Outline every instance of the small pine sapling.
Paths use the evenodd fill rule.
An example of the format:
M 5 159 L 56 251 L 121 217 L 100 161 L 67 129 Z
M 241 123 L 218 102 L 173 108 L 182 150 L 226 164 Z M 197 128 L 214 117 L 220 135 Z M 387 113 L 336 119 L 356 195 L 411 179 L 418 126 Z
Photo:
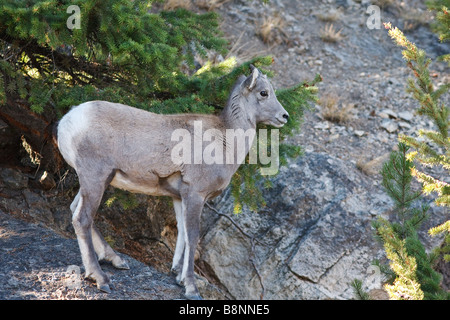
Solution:
M 402 54 L 415 78 L 408 80 L 408 90 L 419 103 L 417 115 L 428 118 L 438 130 L 429 130 L 419 129 L 418 134 L 419 138 L 403 135 L 398 136 L 400 141 L 415 149 L 408 154 L 408 159 L 417 161 L 424 169 L 415 166 L 411 168 L 412 175 L 423 184 L 423 193 L 428 194 L 433 193 L 437 194 L 435 202 L 438 206 L 450 207 L 450 185 L 447 181 L 450 173 L 450 139 L 449 135 L 450 123 L 450 111 L 445 98 L 449 96 L 450 84 L 445 82 L 435 89 L 429 70 L 431 59 L 427 58 L 425 51 L 419 48 L 413 43 L 409 41 L 402 31 L 386 22 L 385 26 L 390 36 L 397 45 L 404 48 Z M 441 41 L 448 41 L 450 33 L 450 15 L 447 6 L 450 4 L 448 0 L 436 0 L 427 2 L 430 9 L 437 11 L 435 29 L 440 35 Z M 441 249 L 447 262 L 450 258 L 447 252 L 450 252 L 450 222 L 448 220 L 439 226 L 428 231 L 431 235 L 444 234 L 445 239 Z M 424 171 L 426 167 L 439 167 L 446 173 L 444 177 L 438 178 L 434 175 Z M 440 58 L 449 62 L 450 53 Z
M 422 195 L 422 191 L 412 189 L 412 169 L 414 164 L 407 156 L 409 148 L 405 143 L 398 143 L 398 150 L 391 153 L 389 161 L 385 163 L 381 172 L 383 179 L 382 184 L 388 194 L 394 202 L 394 209 L 391 216 L 393 221 L 389 221 L 381 217 L 374 221 L 372 225 L 376 231 L 376 238 L 383 244 L 387 257 L 390 261 L 390 267 L 396 276 L 393 282 L 384 285 L 391 299 L 411 300 L 434 299 L 448 299 L 450 295 L 440 287 L 441 275 L 432 268 L 437 255 L 426 253 L 425 248 L 418 235 L 418 231 L 423 221 L 427 219 L 429 206 L 416 204 Z

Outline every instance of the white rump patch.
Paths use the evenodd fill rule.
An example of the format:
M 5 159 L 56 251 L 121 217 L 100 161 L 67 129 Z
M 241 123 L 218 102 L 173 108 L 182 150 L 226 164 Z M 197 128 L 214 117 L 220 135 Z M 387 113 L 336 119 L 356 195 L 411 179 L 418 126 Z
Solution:
M 69 163 L 69 165 L 75 168 L 75 160 L 77 156 L 77 152 L 75 142 L 75 138 L 79 138 L 86 134 L 89 128 L 90 116 L 90 109 L 92 106 L 92 102 L 87 102 L 72 108 L 61 120 L 58 125 L 58 147 L 65 160 Z

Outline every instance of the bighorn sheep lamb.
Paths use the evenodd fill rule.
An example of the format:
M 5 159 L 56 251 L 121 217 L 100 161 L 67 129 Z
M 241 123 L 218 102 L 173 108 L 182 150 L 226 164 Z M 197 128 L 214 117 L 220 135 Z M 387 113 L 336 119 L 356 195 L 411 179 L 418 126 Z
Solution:
M 191 299 L 201 299 L 194 278 L 194 255 L 199 238 L 200 217 L 205 202 L 221 193 L 227 186 L 242 161 L 206 164 L 195 160 L 196 145 L 185 144 L 194 155 L 194 161 L 175 159 L 173 149 L 178 142 L 173 140 L 173 132 L 179 128 L 194 136 L 200 134 L 193 129 L 195 123 L 201 123 L 203 131 L 210 129 L 209 141 L 226 153 L 234 155 L 242 151 L 231 148 L 225 132 L 230 129 L 255 130 L 258 123 L 281 127 L 287 122 L 289 115 L 279 102 L 269 81 L 257 68 L 251 65 L 251 75 L 247 77 L 241 75 L 234 86 L 226 106 L 220 115 L 186 114 L 160 115 L 121 104 L 99 101 L 90 101 L 72 108 L 58 123 L 56 133 L 57 146 L 67 163 L 75 169 L 79 179 L 80 189 L 71 206 L 73 224 L 77 237 L 85 270 L 85 276 L 94 279 L 101 291 L 110 292 L 109 278 L 101 269 L 98 260 L 108 260 L 118 269 L 129 269 L 127 263 L 113 251 L 93 224 L 94 215 L 99 206 L 104 192 L 108 185 L 138 193 L 172 197 L 177 221 L 178 234 L 172 267 L 177 274 L 177 283 L 184 283 L 186 298 Z M 253 140 L 251 136 L 243 149 L 244 158 L 249 151 Z M 200 152 L 205 148 L 206 143 L 202 142 Z

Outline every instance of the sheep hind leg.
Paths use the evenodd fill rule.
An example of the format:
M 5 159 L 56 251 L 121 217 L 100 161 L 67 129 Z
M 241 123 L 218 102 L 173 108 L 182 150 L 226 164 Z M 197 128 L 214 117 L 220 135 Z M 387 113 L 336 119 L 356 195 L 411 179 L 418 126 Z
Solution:
M 95 213 L 101 200 L 102 193 L 98 192 L 87 192 L 87 190 L 83 190 L 83 186 L 81 185 L 79 193 L 74 201 L 73 206 L 71 206 L 74 210 L 72 218 L 72 222 L 76 233 L 79 246 L 84 267 L 85 267 L 85 277 L 95 280 L 99 289 L 107 293 L 111 292 L 109 285 L 110 281 L 109 277 L 102 271 L 97 259 L 93 243 L 92 233 L 91 230 L 93 222 L 93 216 Z
M 200 218 L 205 200 L 201 197 L 194 194 L 190 194 L 189 197 L 182 200 L 182 204 L 185 235 L 185 246 L 184 259 L 181 278 L 185 287 L 185 297 L 190 300 L 201 300 L 202 298 L 198 290 L 195 279 L 194 266 L 194 257 L 199 239 L 200 223 Z
M 130 269 L 126 261 L 119 256 L 110 246 L 103 237 L 99 231 L 93 223 L 91 229 L 93 243 L 96 254 L 99 261 L 104 260 L 112 263 L 113 266 L 118 269 L 122 269 L 126 270 Z
M 98 229 L 97 229 L 93 223 L 91 227 L 92 239 L 95 252 L 99 261 L 103 260 L 111 262 L 113 266 L 119 269 L 129 269 L 127 262 L 123 260 L 120 256 L 118 256 L 102 236 Z M 79 191 L 70 207 L 73 214 L 74 214 L 80 200 L 81 195 Z

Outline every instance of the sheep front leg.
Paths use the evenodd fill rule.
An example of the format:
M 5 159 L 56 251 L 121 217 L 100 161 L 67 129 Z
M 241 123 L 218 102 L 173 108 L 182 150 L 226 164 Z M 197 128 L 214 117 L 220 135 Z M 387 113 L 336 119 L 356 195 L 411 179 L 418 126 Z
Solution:
M 200 224 L 200 218 L 204 203 L 204 199 L 197 196 L 191 196 L 187 199 L 183 199 L 182 204 L 184 220 L 185 238 L 185 244 L 184 259 L 182 271 L 181 280 L 184 281 L 185 293 L 186 298 L 192 300 L 201 300 L 202 298 L 199 293 L 195 280 L 194 267 L 194 258 L 199 238 Z

